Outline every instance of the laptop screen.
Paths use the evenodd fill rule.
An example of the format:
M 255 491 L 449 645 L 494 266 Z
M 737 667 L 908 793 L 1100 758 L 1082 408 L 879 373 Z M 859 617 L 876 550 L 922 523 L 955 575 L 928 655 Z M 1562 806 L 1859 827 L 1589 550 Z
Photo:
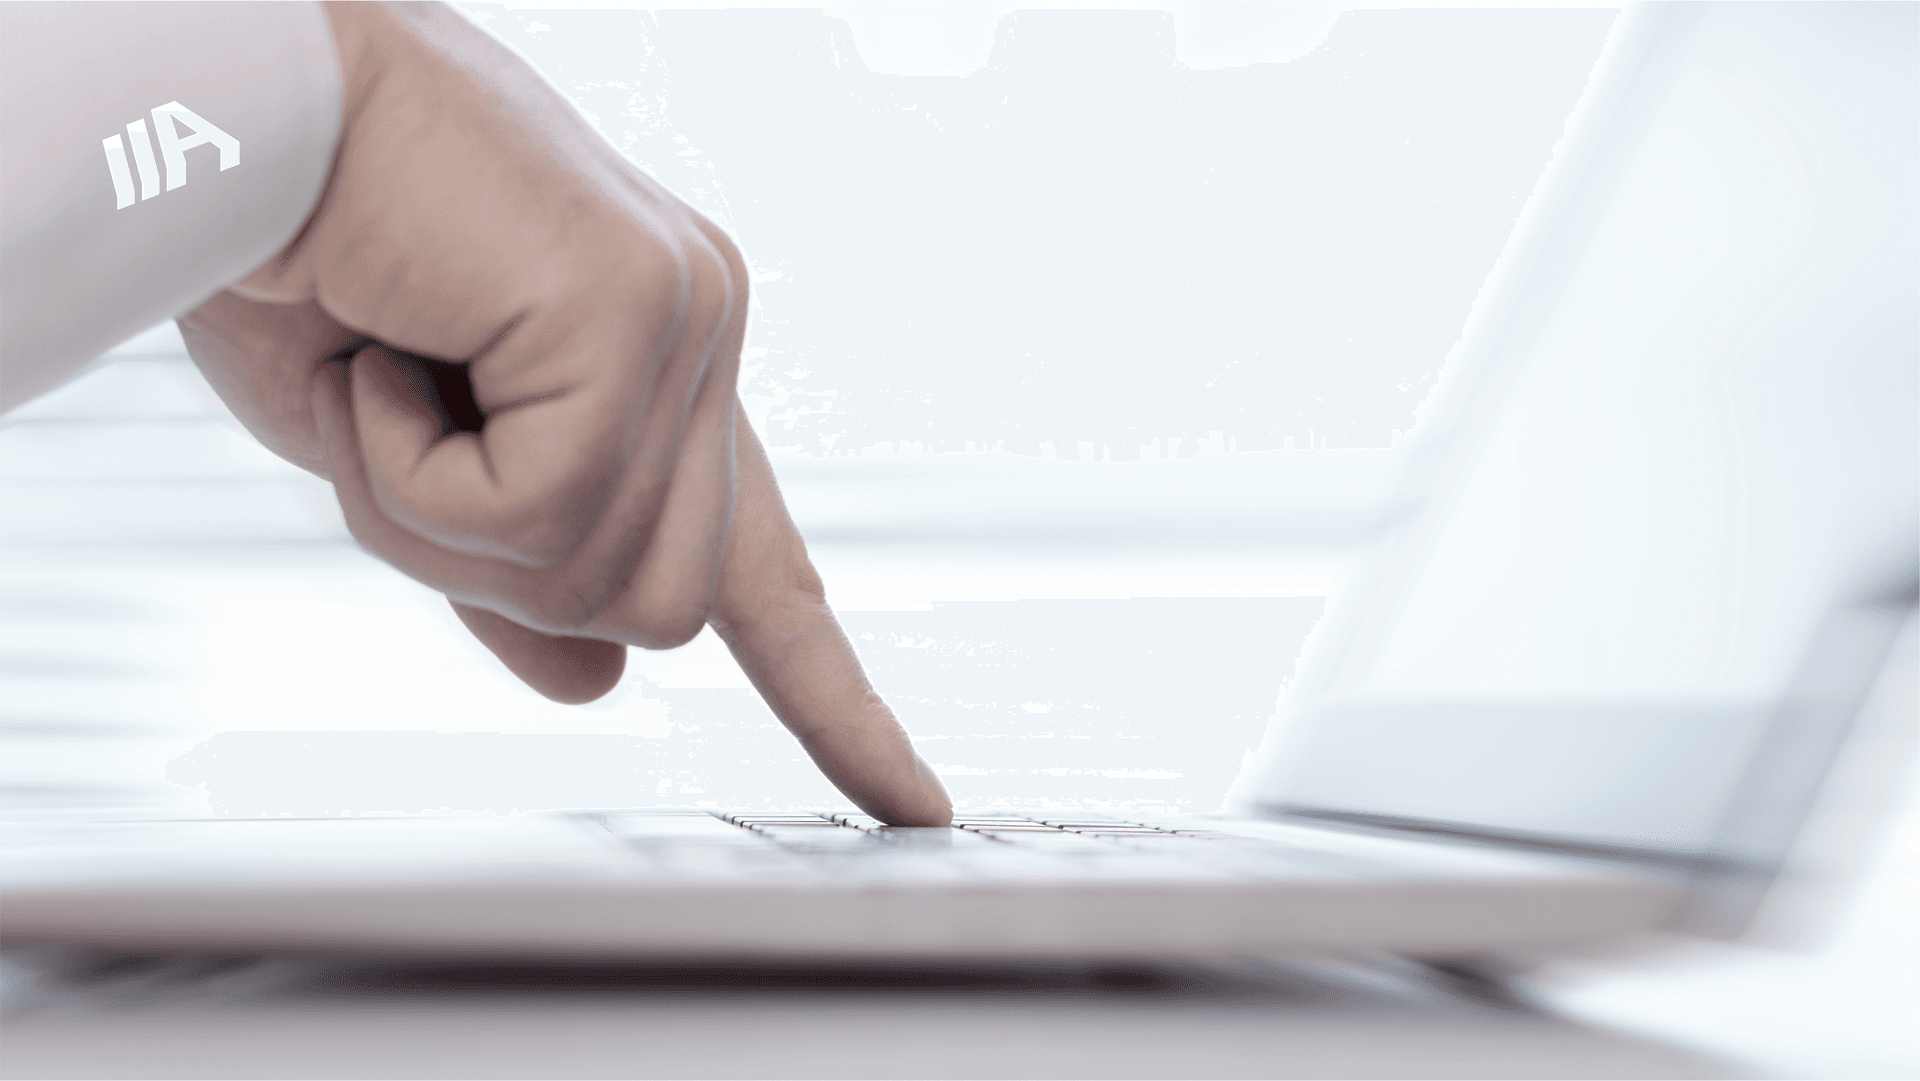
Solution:
M 1910 605 L 1920 484 L 1916 216 L 1916 70 L 1914 5 L 1658 5 L 1623 18 L 1542 187 L 1535 195 L 1422 422 L 1404 509 L 1318 633 L 1247 792 L 1259 806 L 1367 821 L 1414 821 L 1646 851 L 1775 859 Z

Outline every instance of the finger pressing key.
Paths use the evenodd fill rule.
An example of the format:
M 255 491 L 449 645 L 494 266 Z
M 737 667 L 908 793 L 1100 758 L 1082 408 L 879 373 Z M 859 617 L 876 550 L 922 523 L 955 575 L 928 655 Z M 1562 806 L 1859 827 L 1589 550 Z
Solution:
M 782 502 L 767 458 L 743 415 L 737 415 L 738 483 L 734 523 L 709 620 L 771 708 L 834 785 L 862 810 L 893 826 L 946 826 L 952 819 L 951 801 L 936 774 L 916 753 L 892 711 L 869 684 L 858 659 L 826 601 L 823 585 Z

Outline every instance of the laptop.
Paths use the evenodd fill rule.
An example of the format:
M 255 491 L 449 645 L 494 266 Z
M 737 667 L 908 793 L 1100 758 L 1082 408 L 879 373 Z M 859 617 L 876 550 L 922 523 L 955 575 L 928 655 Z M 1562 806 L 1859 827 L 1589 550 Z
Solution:
M 4 841 L 4 930 L 10 944 L 199 951 L 303 950 L 548 958 L 1150 958 L 1226 955 L 1448 959 L 1552 954 L 1658 928 L 1733 937 L 1753 915 L 1914 605 L 1920 414 L 1913 4 L 1655 4 L 1623 14 L 1568 131 L 1421 418 L 1399 497 L 1311 643 L 1272 729 L 1221 813 L 1147 818 L 1019 813 L 961 815 L 950 829 L 901 829 L 834 808 L 739 814 L 670 808 L 567 810 L 504 817 L 47 823 L 20 827 Z

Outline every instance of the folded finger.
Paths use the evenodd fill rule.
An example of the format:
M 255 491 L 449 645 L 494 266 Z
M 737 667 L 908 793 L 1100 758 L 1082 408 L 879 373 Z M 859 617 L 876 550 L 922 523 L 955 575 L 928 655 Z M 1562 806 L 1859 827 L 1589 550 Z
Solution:
M 376 495 L 390 516 L 446 547 L 537 568 L 556 567 L 570 559 L 624 493 L 622 480 L 637 472 L 661 489 L 676 459 L 694 401 L 709 380 L 717 331 L 728 321 L 734 284 L 722 259 L 703 236 L 654 247 L 651 257 L 611 265 L 578 295 L 548 300 L 505 322 L 483 350 L 464 361 L 475 405 L 486 420 L 476 431 L 443 432 L 425 403 L 431 396 L 387 355 L 377 354 L 355 372 L 355 403 Z M 655 504 L 637 508 L 643 518 L 658 512 Z
M 368 477 L 352 402 L 350 361 L 323 364 L 312 379 L 312 408 L 328 470 L 349 531 L 362 546 L 416 580 L 455 599 L 474 604 L 491 604 L 527 585 L 526 576 L 513 566 L 444 549 L 389 518 L 380 506 Z
M 463 624 L 520 679 L 544 697 L 566 704 L 581 704 L 598 699 L 613 689 L 624 672 L 627 646 L 595 639 L 549 635 L 524 627 L 486 609 L 450 602 Z
M 514 567 L 445 550 L 412 533 L 382 513 L 367 477 L 355 423 L 350 376 L 345 363 L 329 363 L 315 374 L 312 395 L 313 414 L 348 527 L 360 544 L 416 579 L 445 593 L 463 624 L 517 676 L 545 697 L 572 705 L 599 699 L 616 685 L 624 670 L 626 647 L 616 643 L 542 632 L 463 599 L 499 604 L 498 596 L 530 586 L 530 576 Z

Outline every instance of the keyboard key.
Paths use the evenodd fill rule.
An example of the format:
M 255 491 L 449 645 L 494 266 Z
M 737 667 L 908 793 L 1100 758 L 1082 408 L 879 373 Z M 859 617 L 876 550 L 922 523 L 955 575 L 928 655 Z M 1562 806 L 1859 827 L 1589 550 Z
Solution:
M 1010 831 L 990 834 L 997 840 L 1024 847 L 1045 848 L 1049 850 L 1097 850 L 1103 846 L 1102 842 L 1096 839 L 1062 831 L 1031 832 L 1027 831 Z
M 1203 839 L 1186 837 L 1168 833 L 1152 834 L 1099 834 L 1083 835 L 1114 844 L 1138 850 L 1175 853 L 1208 851 L 1218 847 L 1222 849 L 1231 846 L 1213 846 Z
M 982 848 L 993 849 L 1006 847 L 991 836 L 978 832 L 937 827 L 883 827 L 870 831 L 870 835 L 893 846 L 918 849 L 967 849 Z
M 775 842 L 790 849 L 812 851 L 862 849 L 876 849 L 884 846 L 885 842 L 867 833 L 841 827 L 835 827 L 823 830 L 805 827 L 796 829 L 773 828 L 764 831 L 765 835 Z
M 743 830 L 710 816 L 646 816 L 608 815 L 603 820 L 604 827 L 620 836 L 658 835 L 742 835 Z
M 665 880 L 732 882 L 770 882 L 806 885 L 821 881 L 830 875 L 836 861 L 822 860 L 814 854 L 787 849 L 760 836 L 740 831 L 751 842 L 745 846 L 680 844 L 651 849 L 643 847 L 639 851 L 647 858 L 649 871 Z
M 607 830 L 627 843 L 654 845 L 678 843 L 756 845 L 764 843 L 757 835 L 708 815 L 686 816 L 622 815 L 606 815 L 601 822 Z

